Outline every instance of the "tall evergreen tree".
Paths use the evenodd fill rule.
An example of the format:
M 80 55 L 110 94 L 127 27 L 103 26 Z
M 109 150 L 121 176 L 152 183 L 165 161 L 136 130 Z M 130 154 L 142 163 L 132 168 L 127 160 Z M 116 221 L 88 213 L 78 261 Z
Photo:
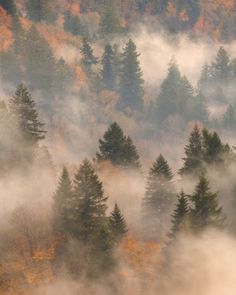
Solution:
M 13 118 L 16 123 L 19 127 L 22 133 L 25 140 L 33 143 L 37 143 L 40 140 L 44 139 L 45 135 L 45 131 L 43 128 L 44 124 L 39 121 L 37 111 L 35 107 L 35 103 L 32 98 L 27 88 L 22 84 L 20 84 L 17 89 L 13 98 L 10 102 L 10 111 Z
M 209 227 L 212 227 L 220 229 L 224 226 L 224 218 L 222 210 L 218 203 L 217 193 L 211 193 L 208 180 L 202 175 L 199 180 L 199 182 L 196 187 L 194 193 L 190 197 L 193 203 L 193 207 L 191 210 L 191 226 L 195 232 L 200 232 Z
M 236 118 L 235 109 L 230 103 L 229 106 L 228 106 L 223 118 L 223 126 L 226 128 L 232 129 L 233 130 L 236 126 Z
M 173 175 L 169 166 L 167 162 L 161 154 L 154 163 L 149 172 L 147 180 L 146 191 L 145 195 L 143 199 L 142 210 L 144 228 L 146 233 L 154 238 L 160 238 L 169 230 L 170 222 L 169 216 L 170 216 L 174 202 L 174 187 L 172 181 Z
M 69 210 L 72 199 L 72 184 L 69 175 L 68 170 L 64 167 L 62 171 L 61 175 L 59 179 L 58 184 L 56 191 L 54 195 L 53 217 L 53 223 L 55 231 L 62 234 L 66 234 L 71 222 L 70 218 L 70 214 Z
M 115 239 L 118 243 L 127 232 L 128 231 L 127 227 L 126 222 L 117 204 L 118 203 L 116 203 L 109 219 L 109 223 L 110 225 L 111 231 Z
M 101 73 L 103 82 L 107 89 L 112 90 L 114 89 L 116 80 L 115 74 L 114 63 L 114 53 L 112 48 L 110 44 L 106 44 L 105 48 L 101 63 L 102 63 L 102 71 Z
M 199 130 L 197 125 L 196 124 L 190 136 L 188 145 L 185 146 L 185 153 L 186 157 L 182 159 L 185 161 L 183 166 L 180 170 L 180 174 L 184 175 L 193 174 L 195 175 L 202 171 L 203 167 L 203 149 L 202 136 L 200 130 Z
M 91 163 L 86 159 L 85 159 L 76 174 L 74 180 L 74 186 L 73 197 L 70 210 L 71 222 L 70 231 L 74 237 L 78 239 L 83 242 L 91 242 L 91 239 L 95 233 L 96 234 L 98 230 L 105 222 L 106 201 L 107 199 L 104 195 L 102 183 L 99 180 L 93 168 Z
M 90 73 L 92 69 L 92 66 L 97 64 L 98 63 L 98 59 L 93 55 L 93 50 L 85 37 L 83 37 L 82 41 L 82 43 L 83 41 L 81 50 L 82 56 L 82 63 L 86 68 Z
M 230 75 L 230 59 L 228 54 L 226 50 L 221 46 L 218 51 L 215 60 L 212 62 L 211 67 L 211 75 L 216 82 L 225 83 L 229 81 Z
M 189 212 L 189 208 L 188 201 L 187 197 L 183 191 L 178 196 L 178 201 L 176 205 L 176 210 L 175 208 L 174 213 L 172 216 L 172 230 L 170 236 L 170 237 L 174 237 L 185 228 L 186 225 Z
M 200 91 L 195 98 L 196 100 L 196 112 L 195 117 L 198 121 L 199 119 L 205 126 L 208 123 L 209 119 L 209 112 L 206 99 L 202 92 Z
M 126 45 L 123 52 L 122 57 L 121 63 L 120 78 L 120 89 L 121 101 L 119 105 L 121 109 L 128 107 L 132 109 L 142 109 L 143 103 L 143 95 L 144 95 L 142 73 L 138 59 L 139 55 L 136 50 L 136 46 L 132 40 L 130 39 Z
M 0 0 L 0 6 L 1 6 L 5 9 L 7 13 L 13 16 L 15 16 L 17 14 L 17 10 L 16 5 L 14 0 Z
M 198 86 L 199 90 L 205 91 L 207 87 L 208 87 L 210 82 L 211 82 L 211 78 L 210 69 L 209 65 L 206 63 L 205 65 L 204 63 L 203 69 L 202 67 L 200 78 L 198 82 Z
M 85 32 L 85 29 L 81 22 L 80 18 L 78 16 L 74 16 L 69 10 L 67 10 L 64 15 L 64 30 L 69 32 L 73 34 L 74 35 L 79 35 L 84 36 Z
M 135 147 L 130 137 L 126 137 L 123 132 L 120 126 L 115 122 L 113 122 L 105 133 L 102 139 L 99 140 L 99 153 L 97 153 L 97 160 L 100 161 L 106 161 L 106 160 L 110 161 L 114 164 L 126 168 L 136 168 L 134 169 L 140 168 L 139 156 Z
M 113 34 L 121 32 L 120 31 L 120 25 L 118 17 L 117 17 L 115 12 L 116 12 L 115 8 L 110 4 L 104 7 L 104 10 L 101 16 L 100 26 L 100 30 L 103 35 L 106 36 L 109 34 Z
M 50 4 L 49 0 L 27 0 L 26 3 L 26 5 L 27 15 L 29 19 L 36 22 L 45 21 L 53 22 L 54 20 L 54 18 L 51 12 L 49 3 Z

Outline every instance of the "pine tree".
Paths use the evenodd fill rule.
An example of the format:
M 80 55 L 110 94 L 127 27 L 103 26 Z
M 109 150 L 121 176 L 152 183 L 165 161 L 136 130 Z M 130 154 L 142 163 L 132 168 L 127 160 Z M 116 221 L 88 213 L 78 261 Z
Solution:
M 226 50 L 221 46 L 218 51 L 215 60 L 212 62 L 211 67 L 211 75 L 216 82 L 225 83 L 229 81 L 230 75 L 230 59 L 228 54 Z
M 123 132 L 120 126 L 115 122 L 113 122 L 105 133 L 102 139 L 99 140 L 99 153 L 97 153 L 97 161 L 111 161 L 115 165 L 125 168 L 130 168 L 139 169 L 140 167 L 139 156 L 135 147 L 130 137 L 126 137 Z
M 183 231 L 186 224 L 189 212 L 189 208 L 188 201 L 187 197 L 183 191 L 182 191 L 178 197 L 178 201 L 176 205 L 176 210 L 175 208 L 174 213 L 172 216 L 172 230 L 170 236 L 171 237 L 175 237 L 179 232 Z
M 93 55 L 93 50 L 85 37 L 82 40 L 83 44 L 82 45 L 81 51 L 82 55 L 82 63 L 89 72 L 91 72 L 92 68 L 92 66 L 97 64 L 98 63 L 98 59 Z
M 15 1 L 13 0 L 0 0 L 0 6 L 1 6 L 5 9 L 7 13 L 13 16 L 15 16 L 17 13 L 17 9 L 15 3 Z
M 27 0 L 26 3 L 26 5 L 27 15 L 29 19 L 35 22 L 47 21 L 52 22 L 54 21 L 54 17 L 50 11 L 49 0 Z
M 206 125 L 208 123 L 209 119 L 209 112 L 206 99 L 202 92 L 201 91 L 197 94 L 196 99 L 196 115 L 195 115 L 197 120 L 199 120 Z
M 104 225 L 102 225 L 94 236 L 91 245 L 91 249 L 90 249 L 88 266 L 87 275 L 90 277 L 94 278 L 98 278 L 108 274 L 114 268 L 115 264 L 115 260 L 113 252 L 114 246 L 114 242 L 112 238 L 112 235 L 110 231 L 108 226 Z
M 208 87 L 211 80 L 210 69 L 209 65 L 206 62 L 203 67 L 201 73 L 200 78 L 198 82 L 198 89 L 204 91 Z
M 189 81 L 188 81 L 186 77 L 182 77 L 177 65 L 175 61 L 171 61 L 168 71 L 167 77 L 165 79 L 161 84 L 160 93 L 156 101 L 152 112 L 154 112 L 152 116 L 153 117 L 153 121 L 157 123 L 161 123 L 170 116 L 178 114 L 184 119 L 192 118 L 193 114 L 195 111 L 195 102 L 193 94 L 193 88 Z
M 196 124 L 190 136 L 188 145 L 185 146 L 185 153 L 186 157 L 182 159 L 185 161 L 183 166 L 180 170 L 180 174 L 183 175 L 193 174 L 194 175 L 199 174 L 199 172 L 202 172 L 203 166 L 203 151 L 202 136 L 200 130 L 199 130 L 197 125 Z
M 104 195 L 102 183 L 99 180 L 90 162 L 86 159 L 85 159 L 76 174 L 74 180 L 74 186 L 73 197 L 70 210 L 71 222 L 70 231 L 74 237 L 79 239 L 81 241 L 86 243 L 90 241 L 94 234 L 96 234 L 98 230 L 105 222 L 106 201 L 107 199 Z
M 35 143 L 45 138 L 45 131 L 43 128 L 44 124 L 39 121 L 35 103 L 32 98 L 27 88 L 22 84 L 20 84 L 17 89 L 13 98 L 10 102 L 10 111 L 13 118 L 17 125 L 20 129 L 22 133 L 25 140 L 30 142 Z
M 204 230 L 209 227 L 220 229 L 224 226 L 224 217 L 222 211 L 222 207 L 219 206 L 217 197 L 217 193 L 211 193 L 208 180 L 202 175 L 199 180 L 199 182 L 196 187 L 194 193 L 189 197 L 193 203 L 193 207 L 191 210 L 191 225 L 194 232 L 200 232 Z
M 115 74 L 114 63 L 114 53 L 112 48 L 110 44 L 106 44 L 105 48 L 101 63 L 102 63 L 102 70 L 101 74 L 102 76 L 102 80 L 107 89 L 112 90 L 114 89 L 116 80 Z
M 219 86 L 218 85 L 211 95 L 211 100 L 215 103 L 223 105 L 225 104 L 227 100 L 226 99 L 223 89 Z
M 56 61 L 53 54 L 48 42 L 39 34 L 35 26 L 32 26 L 30 30 L 27 32 L 25 46 L 25 50 L 24 63 L 26 71 L 26 77 L 30 88 L 34 90 L 37 89 L 44 93 L 48 96 L 52 95 L 53 89 L 54 80 L 56 64 Z
M 119 84 L 121 99 L 119 106 L 122 109 L 128 107 L 132 109 L 142 109 L 143 103 L 143 95 L 144 95 L 142 73 L 138 59 L 139 55 L 136 50 L 136 46 L 132 40 L 130 39 L 126 45 L 123 52 L 122 57 L 121 63 L 120 78 L 120 86 Z
M 173 205 L 174 199 L 174 189 L 172 181 L 173 175 L 169 166 L 167 162 L 161 154 L 154 163 L 149 172 L 147 180 L 146 191 L 143 201 L 142 208 L 144 228 L 146 233 L 154 238 L 158 238 L 162 237 L 169 228 L 170 222 L 169 217 L 171 213 Z
M 72 184 L 69 175 L 68 170 L 64 167 L 62 171 L 61 175 L 59 179 L 58 184 L 56 191 L 54 195 L 53 217 L 53 223 L 55 231 L 57 232 L 65 235 L 70 225 L 70 214 L 69 210 L 72 199 Z
M 118 206 L 117 203 L 116 203 L 109 219 L 109 223 L 110 225 L 111 231 L 115 239 L 115 240 L 119 242 L 127 232 L 128 231 L 125 219 L 124 219 Z
M 226 128 L 232 129 L 233 130 L 236 126 L 236 118 L 235 109 L 230 103 L 224 115 L 223 120 L 223 126 Z
M 114 7 L 111 6 L 113 5 L 106 5 L 102 14 L 100 24 L 100 30 L 103 35 L 106 36 L 109 34 L 115 34 L 120 32 L 120 26 L 118 17 L 116 15 Z
M 67 10 L 64 15 L 64 30 L 69 32 L 76 36 L 79 35 L 84 36 L 85 32 L 85 29 L 81 22 L 80 18 L 77 16 L 72 15 L 72 13 L 68 10 Z

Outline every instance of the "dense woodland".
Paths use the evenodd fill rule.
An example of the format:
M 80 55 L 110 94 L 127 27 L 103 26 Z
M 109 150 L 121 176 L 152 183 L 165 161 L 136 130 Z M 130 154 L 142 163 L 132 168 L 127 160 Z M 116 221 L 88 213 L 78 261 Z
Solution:
M 173 290 L 166 293 L 160 278 L 173 266 L 170 257 L 183 237 L 200 239 L 205 232 L 209 230 L 236 236 L 236 153 L 235 149 L 236 121 L 236 56 L 227 50 L 227 43 L 216 43 L 233 41 L 235 37 L 236 5 L 234 1 L 121 0 L 57 1 L 38 0 L 0 1 L 0 92 L 2 97 L 0 103 L 0 208 L 0 294 L 45 294 L 39 290 L 60 280 L 83 282 L 85 289 L 75 289 L 67 294 L 100 294 L 90 286 L 103 285 L 103 294 L 132 294 L 132 286 L 127 287 L 125 281 L 137 278 L 140 282 L 140 293 L 155 282 L 155 294 L 174 294 Z M 186 34 L 192 42 L 200 42 L 201 38 L 215 45 L 216 50 L 199 71 L 198 82 L 194 86 L 181 70 L 174 57 L 168 60 L 169 66 L 164 78 L 158 87 L 147 86 L 140 61 L 140 52 L 131 33 L 138 24 L 164 32 L 172 41 L 180 34 Z M 175 139 L 179 146 L 171 146 L 165 150 L 169 137 Z M 143 152 L 148 149 L 156 152 Z

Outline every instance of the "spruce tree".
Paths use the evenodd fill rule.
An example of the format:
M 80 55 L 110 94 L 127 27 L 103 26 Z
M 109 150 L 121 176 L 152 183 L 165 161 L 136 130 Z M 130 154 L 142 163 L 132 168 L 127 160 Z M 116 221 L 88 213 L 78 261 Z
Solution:
M 112 48 L 110 44 L 106 44 L 105 48 L 101 63 L 102 63 L 102 70 L 101 74 L 102 76 L 102 80 L 107 89 L 112 90 L 114 89 L 116 80 L 115 74 L 114 63 L 114 53 Z
M 70 219 L 70 214 L 69 210 L 72 199 L 72 185 L 68 171 L 64 166 L 61 175 L 59 179 L 56 191 L 54 195 L 53 216 L 53 221 L 54 229 L 57 233 L 66 234 L 69 228 L 71 220 Z
M 180 170 L 180 174 L 183 175 L 195 175 L 200 173 L 198 172 L 202 172 L 203 166 L 203 149 L 202 136 L 200 130 L 199 130 L 197 125 L 195 125 L 195 126 L 192 132 L 191 132 L 188 145 L 185 146 L 185 153 L 186 157 L 182 159 L 185 161 L 183 166 Z
M 230 59 L 228 54 L 226 50 L 221 46 L 218 51 L 215 60 L 212 62 L 211 67 L 211 75 L 216 82 L 225 83 L 229 81 L 230 75 Z
M 115 9 L 112 5 L 109 4 L 104 7 L 104 10 L 101 16 L 100 26 L 100 30 L 103 35 L 106 36 L 110 34 L 120 33 L 120 26 L 118 17 L 116 16 Z
M 200 78 L 198 82 L 198 89 L 202 91 L 205 91 L 211 81 L 210 68 L 208 64 L 206 62 L 203 67 L 201 73 Z
M 82 63 L 89 72 L 91 72 L 92 68 L 92 66 L 97 64 L 98 63 L 98 59 L 93 55 L 93 50 L 85 37 L 83 37 L 82 42 L 81 55 L 82 53 Z
M 144 95 L 142 73 L 138 59 L 139 55 L 136 50 L 136 46 L 132 40 L 130 39 L 126 45 L 123 52 L 122 56 L 120 74 L 120 82 L 119 89 L 121 100 L 119 106 L 122 109 L 128 107 L 132 109 L 142 109 L 143 103 L 143 95 Z
M 228 106 L 223 118 L 223 127 L 230 129 L 232 129 L 233 130 L 236 126 L 236 118 L 235 109 L 230 103 L 229 106 Z
M 30 30 L 26 33 L 24 62 L 26 74 L 27 82 L 30 88 L 34 90 L 36 89 L 39 90 L 48 96 L 52 95 L 53 89 L 54 80 L 56 64 L 56 61 L 48 42 L 44 38 L 44 37 L 39 34 L 35 26 L 32 26 Z
M 169 216 L 170 216 L 174 202 L 174 187 L 172 181 L 173 175 L 171 170 L 167 162 L 161 154 L 154 163 L 149 172 L 147 180 L 146 190 L 142 205 L 142 210 L 144 229 L 147 235 L 151 236 L 153 238 L 160 238 L 169 230 L 170 222 Z
M 13 16 L 15 16 L 17 14 L 17 10 L 16 5 L 14 0 L 0 0 L 0 6 L 1 6 L 5 9 L 7 13 Z
M 69 10 L 67 10 L 64 15 L 64 30 L 67 31 L 76 36 L 79 35 L 84 36 L 85 32 L 85 29 L 81 22 L 80 18 L 78 16 L 74 16 Z
M 170 236 L 171 238 L 176 237 L 176 235 L 185 229 L 186 224 L 189 212 L 189 208 L 188 201 L 187 197 L 183 191 L 178 195 L 178 201 L 175 208 L 174 213 L 172 216 L 172 230 Z
M 127 232 L 128 231 L 127 227 L 126 222 L 117 204 L 116 202 L 113 210 L 110 216 L 109 221 L 111 231 L 115 239 L 115 240 L 119 242 Z
M 94 170 L 91 163 L 86 159 L 85 159 L 76 174 L 74 180 L 74 185 L 73 196 L 70 209 L 71 223 L 70 231 L 74 237 L 85 243 L 89 242 L 93 236 L 97 233 L 98 229 L 105 223 L 106 219 L 105 215 L 106 207 L 106 201 L 107 199 L 104 195 L 103 186 Z
M 31 96 L 31 95 L 25 85 L 20 84 L 16 90 L 15 94 L 10 102 L 10 112 L 14 121 L 20 129 L 25 140 L 30 142 L 35 143 L 45 138 L 45 131 L 43 128 L 44 124 L 39 121 L 35 103 Z
M 99 151 L 96 155 L 98 161 L 111 161 L 115 165 L 125 168 L 130 168 L 139 169 L 140 167 L 139 156 L 135 147 L 130 137 L 126 137 L 123 132 L 120 126 L 115 122 L 110 125 L 103 137 L 104 138 L 99 140 Z
M 195 98 L 196 100 L 196 109 L 195 118 L 200 121 L 205 125 L 208 123 L 209 119 L 209 112 L 206 99 L 202 92 L 200 91 Z
M 204 230 L 209 227 L 220 229 L 224 226 L 224 217 L 222 211 L 222 207 L 219 206 L 217 193 L 212 193 L 210 190 L 209 183 L 205 176 L 202 175 L 199 180 L 199 182 L 196 187 L 194 193 L 190 197 L 193 204 L 193 208 L 191 210 L 191 226 L 194 232 L 200 232 Z
M 49 0 L 27 0 L 26 3 L 26 5 L 27 15 L 29 19 L 35 22 L 47 21 L 52 22 L 54 21 L 54 16 L 53 16 L 51 11 L 50 10 L 50 4 Z

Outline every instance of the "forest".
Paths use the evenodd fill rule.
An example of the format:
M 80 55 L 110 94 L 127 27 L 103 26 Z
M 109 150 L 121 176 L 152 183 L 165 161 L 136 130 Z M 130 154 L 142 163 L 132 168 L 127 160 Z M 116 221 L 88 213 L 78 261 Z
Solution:
M 137 295 L 145 293 L 149 295 L 211 295 L 234 294 L 236 286 L 236 173 L 236 29 L 236 0 L 111 0 L 0 0 L 0 295 L 80 294 L 91 295 Z

